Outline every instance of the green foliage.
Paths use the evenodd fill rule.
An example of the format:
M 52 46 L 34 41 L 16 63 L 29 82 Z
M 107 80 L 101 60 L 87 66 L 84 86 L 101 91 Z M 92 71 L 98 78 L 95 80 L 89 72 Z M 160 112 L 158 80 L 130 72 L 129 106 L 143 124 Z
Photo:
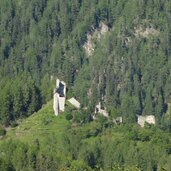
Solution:
M 72 120 L 73 116 L 71 114 L 67 114 L 66 116 L 66 120 Z
M 126 0 L 93 0 L 89 1 L 83 0 L 27 0 L 0 0 L 1 21 L 0 30 L 0 123 L 4 126 L 9 126 L 21 119 L 28 118 L 20 125 L 7 132 L 7 140 L 9 136 L 13 139 L 0 142 L 0 170 L 97 170 L 170 170 L 170 145 L 171 119 L 167 103 L 171 93 L 171 49 L 171 23 L 171 3 L 167 0 Z M 42 106 L 51 99 L 56 77 L 64 80 L 67 84 L 69 95 L 76 96 L 83 108 L 87 106 L 88 110 L 77 111 L 69 108 L 59 119 L 52 116 L 45 116 L 53 113 L 51 104 L 36 113 Z M 109 26 L 109 32 L 100 39 L 94 38 L 95 45 L 93 53 L 89 58 L 86 54 L 83 46 L 87 39 L 87 33 L 91 33 L 98 28 L 102 22 Z M 95 105 L 100 101 L 104 101 L 111 118 L 122 115 L 125 125 L 115 125 L 106 118 L 99 116 L 97 121 L 92 121 L 92 115 Z M 135 126 L 136 115 L 155 115 L 157 122 L 157 128 L 146 125 L 144 129 Z
M 1 97 L 0 102 L 1 107 L 0 112 L 1 123 L 8 125 L 15 120 L 31 114 L 38 110 L 41 106 L 52 98 L 52 92 L 54 84 L 52 80 L 58 77 L 65 81 L 72 95 L 77 97 L 83 106 L 89 106 L 91 109 L 104 95 L 107 106 L 117 109 L 118 115 L 123 115 L 128 122 L 135 122 L 135 116 L 142 114 L 153 114 L 157 117 L 157 121 L 160 125 L 163 114 L 167 111 L 166 103 L 170 94 L 170 43 L 170 13 L 169 9 L 170 5 L 168 1 L 142 1 L 128 0 L 114 1 L 94 0 L 90 2 L 82 1 L 58 1 L 39 0 L 26 2 L 25 0 L 4 2 L 0 1 L 2 14 L 1 18 L 0 37 L 2 37 L 0 51 L 0 76 L 1 80 L 0 89 L 0 93 Z M 98 41 L 98 39 L 94 37 L 96 44 L 93 55 L 89 58 L 86 55 L 83 46 L 87 39 L 87 33 L 92 33 L 92 28 L 97 29 L 102 22 L 109 26 L 110 31 Z M 152 28 L 152 32 L 145 36 L 141 36 L 148 28 Z M 137 32 L 141 32 L 139 36 L 136 35 Z M 87 94 L 91 92 L 91 96 Z
M 170 169 L 170 158 L 171 150 L 170 146 L 171 142 L 170 134 L 156 127 L 150 128 L 141 128 L 135 124 L 112 125 L 108 128 L 103 125 L 109 121 L 102 122 L 102 125 L 98 120 L 87 123 L 77 124 L 77 125 L 67 121 L 66 116 L 70 114 L 74 115 L 74 111 L 69 111 L 58 116 L 59 117 L 54 116 L 52 108 L 52 102 L 50 102 L 39 111 L 21 122 L 18 126 L 8 131 L 1 141 L 0 146 L 0 170 L 58 170 L 92 170 L 110 170 L 114 171 L 137 170 L 166 170 Z M 52 121 L 47 124 L 45 122 L 50 120 Z
M 0 127 L 0 136 L 4 136 L 6 134 L 6 130 L 2 127 Z

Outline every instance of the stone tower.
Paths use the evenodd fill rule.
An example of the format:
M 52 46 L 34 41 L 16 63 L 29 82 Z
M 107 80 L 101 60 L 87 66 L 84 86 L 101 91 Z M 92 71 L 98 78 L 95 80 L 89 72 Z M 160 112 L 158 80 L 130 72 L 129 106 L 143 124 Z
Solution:
M 66 93 L 66 83 L 57 79 L 56 82 L 56 88 L 54 90 L 53 103 L 53 107 L 55 115 L 56 115 L 57 117 L 60 112 L 64 112 L 65 111 L 65 107 Z

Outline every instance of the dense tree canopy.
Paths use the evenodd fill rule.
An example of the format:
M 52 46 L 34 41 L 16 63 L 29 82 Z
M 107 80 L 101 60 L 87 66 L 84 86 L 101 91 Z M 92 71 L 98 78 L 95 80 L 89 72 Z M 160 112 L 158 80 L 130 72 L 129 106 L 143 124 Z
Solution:
M 65 148 L 61 150 L 67 157 L 62 156 L 46 148 L 43 152 L 39 148 L 39 139 L 30 146 L 26 143 L 16 142 L 5 142 L 0 150 L 0 169 L 5 170 L 58 170 L 62 168 L 66 170 L 98 170 L 102 169 L 107 170 L 159 170 L 171 169 L 170 163 L 171 159 L 170 137 L 171 127 L 171 112 L 168 103 L 171 98 L 171 0 L 49 0 L 0 0 L 0 122 L 4 127 L 15 124 L 16 120 L 29 116 L 40 109 L 43 105 L 51 99 L 56 77 L 67 82 L 68 96 L 75 96 L 81 103 L 82 109 L 88 109 L 75 113 L 69 110 L 66 119 L 79 125 L 88 123 L 92 121 L 91 115 L 94 111 L 94 107 L 100 101 L 107 109 L 111 117 L 122 116 L 126 126 L 113 128 L 108 119 L 101 117 L 95 125 L 98 129 L 83 132 L 81 127 L 74 129 L 67 129 L 63 141 Z M 158 127 L 142 130 L 131 125 L 136 122 L 137 115 L 155 115 Z M 87 55 L 84 44 L 89 41 L 90 34 L 93 51 L 91 55 Z M 108 33 L 99 37 L 98 32 L 102 24 L 108 27 Z M 120 136 L 112 139 L 111 131 L 116 131 Z M 5 134 L 3 127 L 0 134 Z M 91 142 L 86 140 L 93 137 Z M 45 119 L 44 123 L 49 124 Z M 20 161 L 25 158 L 24 162 Z M 6 152 L 6 156 L 2 156 Z
M 72 94 L 79 97 L 79 99 L 85 106 L 89 105 L 88 102 L 95 103 L 104 95 L 106 106 L 112 106 L 116 108 L 121 115 L 128 116 L 138 114 L 155 114 L 160 120 L 167 109 L 167 101 L 171 92 L 170 88 L 170 63 L 171 27 L 170 23 L 171 19 L 170 4 L 168 0 L 146 1 L 123 0 L 107 1 L 102 0 L 96 1 L 84 1 L 80 0 L 68 1 L 57 0 L 51 1 L 44 0 L 28 1 L 21 0 L 19 1 L 9 0 L 11 1 L 0 1 L 1 14 L 0 37 L 0 67 L 1 89 L 2 97 L 0 101 L 2 108 L 0 108 L 0 117 L 2 121 L 9 120 L 13 120 L 23 115 L 27 115 L 39 109 L 43 103 L 49 100 L 52 96 L 52 81 L 49 80 L 57 76 L 65 80 Z M 95 41 L 96 45 L 92 56 L 88 59 L 83 46 L 87 38 L 87 34 L 91 32 L 92 28 L 98 28 L 101 22 L 105 23 L 110 29 L 109 33 L 99 41 Z M 90 89 L 92 93 L 91 97 L 86 95 Z M 11 99 L 11 93 L 15 95 Z M 29 104 L 31 103 L 35 104 L 35 106 Z M 24 97 L 29 95 L 31 97 Z M 93 88 L 94 86 L 99 88 Z

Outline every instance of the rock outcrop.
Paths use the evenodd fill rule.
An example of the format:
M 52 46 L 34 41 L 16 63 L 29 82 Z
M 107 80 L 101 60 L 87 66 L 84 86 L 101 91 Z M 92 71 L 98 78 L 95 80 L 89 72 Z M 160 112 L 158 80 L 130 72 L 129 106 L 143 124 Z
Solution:
M 91 56 L 93 54 L 95 47 L 95 43 L 94 45 L 93 39 L 98 39 L 96 40 L 100 41 L 101 37 L 106 34 L 109 30 L 109 27 L 105 24 L 102 22 L 99 24 L 99 27 L 95 29 L 92 27 L 92 29 L 87 35 L 87 40 L 83 46 L 87 55 L 87 56 Z
M 143 27 L 136 28 L 135 26 L 134 30 L 135 28 L 135 33 L 134 33 L 136 37 L 143 37 L 147 38 L 151 35 L 152 36 L 157 36 L 161 33 L 159 31 L 155 29 L 151 26 L 152 27 L 148 27 L 144 29 L 141 28 Z

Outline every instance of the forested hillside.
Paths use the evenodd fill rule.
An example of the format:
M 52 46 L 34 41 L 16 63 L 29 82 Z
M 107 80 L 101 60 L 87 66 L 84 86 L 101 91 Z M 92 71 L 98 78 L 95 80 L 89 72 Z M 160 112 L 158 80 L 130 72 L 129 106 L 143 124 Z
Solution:
M 170 39 L 171 33 L 171 18 L 170 5 L 169 1 L 125 1 L 125 3 L 118 1 L 116 10 L 120 9 L 119 14 L 115 11 L 113 15 L 114 19 L 112 26 L 111 31 L 104 39 L 97 43 L 96 48 L 92 56 L 89 60 L 89 64 L 83 67 L 79 74 L 74 87 L 75 94 L 78 94 L 84 104 L 89 105 L 93 105 L 101 99 L 110 108 L 115 108 L 117 114 L 124 116 L 126 121 L 135 121 L 136 115 L 147 114 L 154 114 L 157 118 L 159 124 L 167 109 L 167 105 L 171 91 L 171 77 L 170 73 L 171 63 Z M 89 96 L 86 95 L 88 91 Z
M 1 0 L 0 3 L 1 13 L 0 38 L 0 51 L 1 55 L 0 66 L 0 76 L 1 84 L 0 97 L 1 95 L 0 104 L 1 104 L 0 113 L 1 121 L 7 125 L 19 117 L 21 117 L 29 115 L 40 108 L 42 104 L 52 98 L 52 88 L 50 78 L 54 78 L 57 76 L 67 82 L 68 86 L 73 86 L 78 71 L 86 61 L 85 54 L 82 46 L 86 39 L 86 34 L 93 25 L 97 26 L 100 20 L 106 20 L 107 10 L 103 3 L 99 3 L 94 1 L 72 1 L 53 0 L 49 1 L 45 0 L 23 1 L 25 0 L 17 1 L 13 0 L 5 1 Z
M 171 0 L 28 0 L 0 0 L 0 139 L 0 170 L 71 170 L 75 171 L 88 170 L 101 170 L 110 171 L 125 170 L 134 171 L 138 170 L 151 171 L 162 171 L 171 169 L 170 163 L 171 155 L 171 141 L 170 136 L 171 128 Z M 65 113 L 59 119 L 54 117 L 51 102 L 42 108 L 42 106 L 52 99 L 56 78 L 65 81 L 67 85 L 67 98 L 74 97 L 81 103 L 80 111 L 70 108 L 67 103 Z M 156 126 L 147 125 L 142 129 L 136 123 L 137 115 L 154 115 L 156 119 Z M 100 101 L 103 108 L 107 109 L 110 117 L 106 118 L 100 115 L 93 121 L 92 117 L 95 107 Z M 114 124 L 113 119 L 119 116 L 123 117 L 123 124 Z
M 171 90 L 171 78 L 170 71 L 171 61 L 170 57 L 171 37 L 171 3 L 167 0 L 142 0 L 138 1 L 132 0 L 127 1 L 123 0 L 95 0 L 91 1 L 77 0 L 70 1 L 54 0 L 34 0 L 29 1 L 21 0 L 11 0 L 5 1 L 1 0 L 0 5 L 1 12 L 0 25 L 0 114 L 1 122 L 7 125 L 21 117 L 27 116 L 40 109 L 41 105 L 52 98 L 53 79 L 58 77 L 66 81 L 69 88 L 68 94 L 77 96 L 84 106 L 88 106 L 94 110 L 92 107 L 102 99 L 104 104 L 116 112 L 116 115 L 122 115 L 130 121 L 135 121 L 136 114 L 153 114 L 157 116 L 159 124 L 167 108 L 167 104 Z M 83 46 L 87 40 L 87 34 L 92 33 L 92 28 L 97 29 L 102 22 L 109 27 L 109 32 L 98 41 L 94 37 L 95 47 L 92 55 L 88 57 Z
M 5 171 L 15 171 L 19 170 L 24 171 L 171 171 L 171 134 L 155 127 L 151 127 L 142 128 L 135 124 L 128 124 L 114 125 L 111 119 L 108 119 L 102 116 L 99 116 L 98 120 L 92 121 L 88 119 L 90 115 L 85 111 L 80 112 L 68 107 L 65 112 L 57 117 L 53 114 L 52 101 L 42 107 L 42 109 L 25 119 L 16 127 L 9 130 L 5 136 L 1 137 L 0 144 L 0 170 Z M 0 135 L 2 135 L 2 131 L 0 128 Z M 72 118 L 67 116 L 73 116 L 73 120 Z

